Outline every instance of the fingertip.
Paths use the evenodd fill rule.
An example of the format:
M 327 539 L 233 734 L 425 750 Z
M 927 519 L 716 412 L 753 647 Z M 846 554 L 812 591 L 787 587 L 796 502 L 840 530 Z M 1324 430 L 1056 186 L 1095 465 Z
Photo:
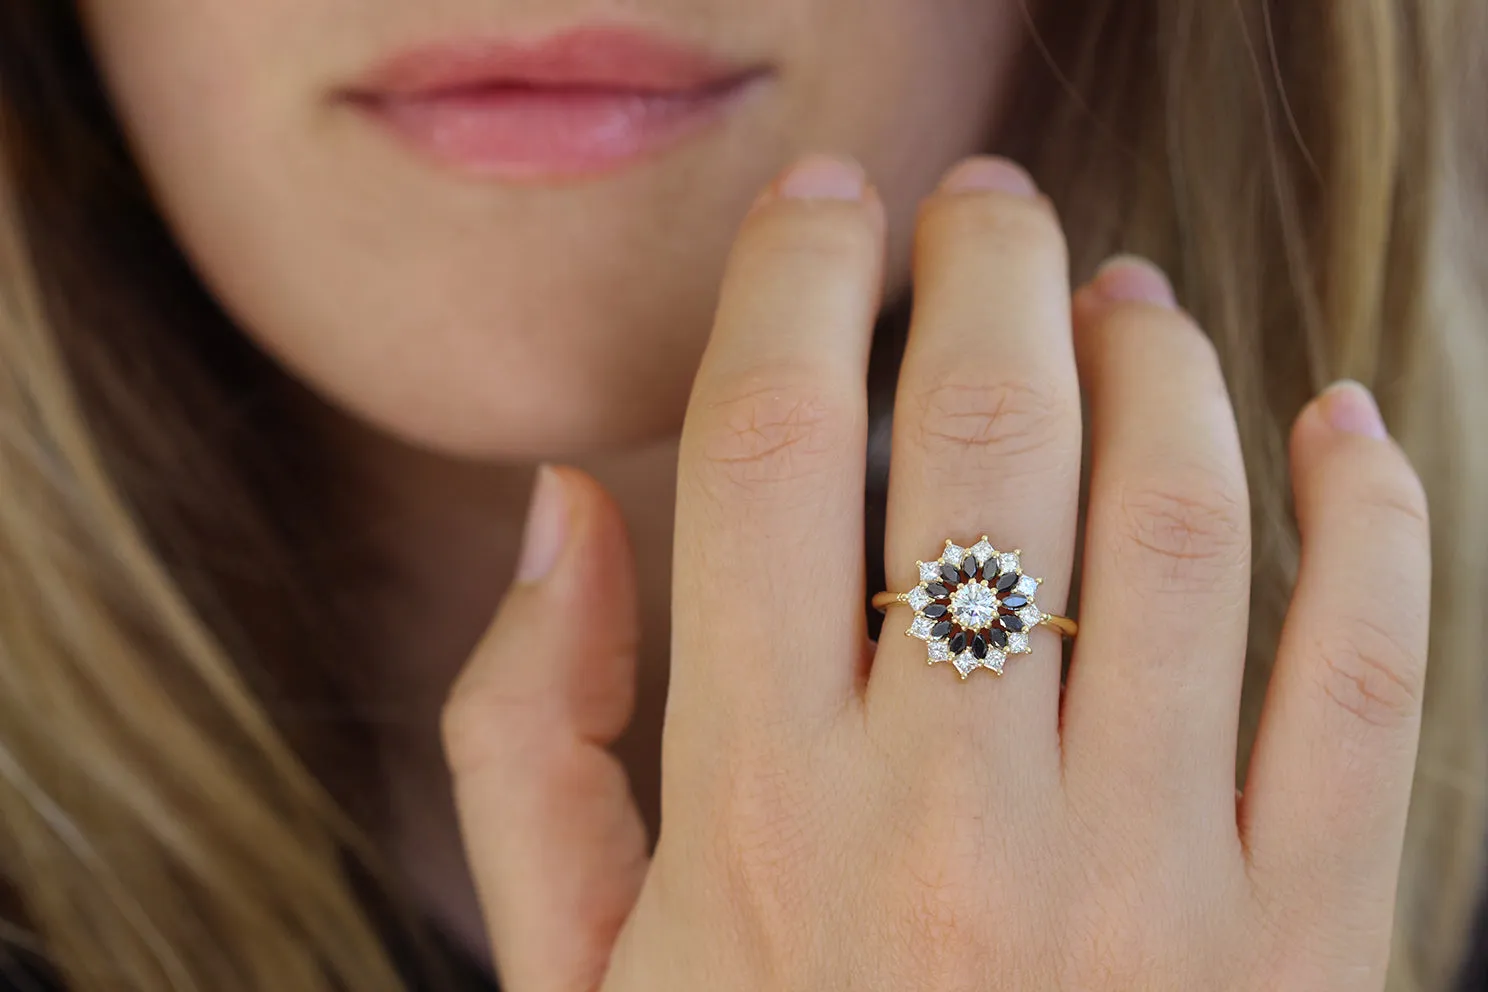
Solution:
M 590 553 L 584 549 L 596 539 L 596 530 L 604 530 L 617 523 L 623 529 L 623 519 L 613 499 L 598 481 L 582 470 L 572 466 L 543 463 L 536 470 L 514 578 L 515 584 L 526 586 L 540 585 L 554 575 L 572 554 L 581 556 Z
M 864 199 L 868 186 L 866 172 L 857 161 L 846 156 L 816 153 L 811 153 L 799 159 L 784 170 L 772 186 L 773 193 L 780 198 L 802 200 L 828 200 L 851 201 Z
M 515 574 L 515 581 L 520 584 L 532 584 L 542 581 L 556 564 L 571 531 L 571 507 L 564 475 L 545 463 L 536 470 L 533 488 L 529 503 L 522 543 Z
M 1178 309 L 1176 293 L 1166 274 L 1158 265 L 1143 257 L 1131 254 L 1119 254 L 1109 259 L 1100 266 L 1090 284 L 1091 293 L 1096 300 L 1110 304 L 1128 302 L 1139 302 L 1170 310 Z
M 779 202 L 796 205 L 853 204 L 882 207 L 878 192 L 863 166 L 855 159 L 846 155 L 812 152 L 801 156 L 782 169 L 758 194 L 751 207 L 752 214 Z
M 516 571 L 487 636 L 510 630 L 510 616 L 582 609 L 591 619 L 603 621 L 602 627 L 589 643 L 627 643 L 635 623 L 636 584 L 634 558 L 625 516 L 615 499 L 596 478 L 578 467 L 544 463 L 537 469 Z
M 861 165 L 848 156 L 811 153 L 798 159 L 779 173 L 757 196 L 745 218 L 746 229 L 775 214 L 802 215 L 834 214 L 849 216 L 855 214 L 868 217 L 880 236 L 885 225 L 884 208 L 879 192 Z
M 1074 318 L 1077 326 L 1091 326 L 1116 308 L 1130 304 L 1145 305 L 1176 313 L 1180 308 L 1173 285 L 1161 268 L 1146 258 L 1131 254 L 1117 254 L 1102 263 L 1090 280 L 1076 291 L 1073 301 Z
M 976 156 L 958 162 L 945 174 L 938 187 L 939 192 L 952 194 L 972 192 L 999 192 L 1022 198 L 1032 199 L 1039 196 L 1039 190 L 1030 173 L 1020 165 L 1008 159 L 995 156 Z
M 622 599 L 628 603 L 633 582 L 633 558 L 625 516 L 614 496 L 592 475 L 576 466 L 550 466 L 550 473 L 560 481 L 568 503 L 571 536 L 565 548 L 560 570 L 565 574 L 564 584 L 571 580 L 585 583 L 602 582 L 613 602 Z
M 1319 393 L 1297 416 L 1291 434 L 1289 451 L 1297 516 L 1304 525 L 1333 501 L 1363 501 L 1396 508 L 1425 527 L 1429 516 L 1427 494 L 1422 480 L 1407 452 L 1388 432 L 1370 391 L 1354 380 L 1339 380 Z
M 1378 439 L 1388 438 L 1388 432 L 1376 401 L 1371 391 L 1357 380 L 1341 379 L 1328 386 L 1318 397 L 1315 404 L 1323 420 L 1331 430 L 1346 434 L 1355 434 Z
M 1296 417 L 1290 435 L 1290 454 L 1295 471 L 1302 471 L 1327 452 L 1340 445 L 1356 445 L 1362 440 L 1370 443 L 1383 441 L 1391 448 L 1396 448 L 1372 392 L 1356 379 L 1338 379 L 1322 390 L 1307 403 Z

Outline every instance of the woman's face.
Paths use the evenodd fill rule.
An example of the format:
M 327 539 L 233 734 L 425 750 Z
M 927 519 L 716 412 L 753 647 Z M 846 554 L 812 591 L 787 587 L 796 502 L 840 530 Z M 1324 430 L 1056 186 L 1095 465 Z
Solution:
M 198 270 L 248 334 L 305 382 L 342 407 L 406 440 L 447 452 L 491 458 L 561 457 L 675 430 L 708 331 L 718 278 L 736 226 L 758 189 L 787 161 L 808 149 L 847 152 L 864 162 L 889 207 L 895 279 L 903 281 L 914 205 L 952 160 L 983 145 L 1021 25 L 1020 0 L 130 0 L 88 0 L 83 11 L 107 84 L 165 213 Z

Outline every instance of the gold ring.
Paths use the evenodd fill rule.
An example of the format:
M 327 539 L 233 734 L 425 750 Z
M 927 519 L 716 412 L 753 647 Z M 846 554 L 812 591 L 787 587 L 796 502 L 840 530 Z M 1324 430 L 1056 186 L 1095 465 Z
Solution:
M 1079 627 L 1074 619 L 1042 612 L 1035 602 L 1041 579 L 1023 574 L 1020 549 L 998 552 L 985 534 L 978 542 L 966 549 L 947 539 L 939 560 L 917 563 L 921 583 L 905 593 L 881 592 L 873 596 L 872 605 L 881 611 L 899 602 L 909 605 L 916 614 L 905 635 L 927 642 L 929 664 L 950 662 L 964 680 L 980 667 L 1001 675 L 1009 655 L 1030 653 L 1029 635 L 1035 626 L 1047 625 L 1067 637 L 1075 637 Z

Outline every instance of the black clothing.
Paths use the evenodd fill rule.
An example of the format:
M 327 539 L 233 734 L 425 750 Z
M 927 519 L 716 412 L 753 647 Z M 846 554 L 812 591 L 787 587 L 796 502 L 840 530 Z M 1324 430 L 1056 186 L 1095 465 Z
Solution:
M 453 977 L 453 988 L 444 988 L 442 980 L 436 986 L 412 960 L 413 955 L 395 946 L 393 952 L 407 981 L 410 992 L 500 992 L 497 984 L 486 972 L 439 934 L 430 931 L 431 942 L 441 951 L 443 965 Z M 39 963 L 25 955 L 0 947 L 0 992 L 64 992 Z M 1488 900 L 1480 913 L 1474 942 L 1456 992 L 1488 992 Z
M 390 940 L 389 948 L 410 992 L 499 992 L 499 987 L 490 975 L 444 937 L 430 928 L 426 933 L 428 946 L 438 955 L 438 961 L 431 962 L 414 950 L 411 942 L 406 940 Z M 0 947 L 0 992 L 64 992 L 63 988 L 41 963 L 29 955 Z

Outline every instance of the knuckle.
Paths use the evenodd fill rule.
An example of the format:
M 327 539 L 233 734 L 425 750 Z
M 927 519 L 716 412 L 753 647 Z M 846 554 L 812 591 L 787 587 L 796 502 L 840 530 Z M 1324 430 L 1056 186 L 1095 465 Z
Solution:
M 1389 947 L 1389 925 L 1378 928 L 1339 925 L 1338 903 L 1331 887 L 1321 882 L 1315 872 L 1304 866 L 1287 866 L 1293 877 L 1270 882 L 1270 895 L 1257 901 L 1250 928 L 1256 946 L 1268 949 L 1261 957 L 1266 963 L 1259 988 L 1315 988 L 1328 986 L 1325 976 L 1342 968 L 1360 979 L 1361 987 L 1381 987 L 1387 955 L 1378 952 Z M 1361 957 L 1360 946 L 1372 949 Z
M 789 380 L 801 375 L 775 375 L 756 370 L 729 382 L 717 383 L 697 411 L 701 436 L 697 451 L 706 476 L 716 484 L 735 490 L 750 490 L 812 476 L 821 470 L 857 435 L 861 418 L 845 403 L 829 397 L 819 386 Z
M 1392 441 L 1385 444 L 1359 439 L 1334 446 L 1324 462 L 1314 467 L 1312 481 L 1298 496 L 1304 502 L 1300 509 L 1342 521 L 1345 526 L 1386 539 L 1405 539 L 1427 545 L 1430 539 L 1430 514 L 1427 494 L 1420 478 L 1404 451 Z
M 1393 727 L 1412 720 L 1420 709 L 1424 685 L 1424 661 L 1385 626 L 1369 618 L 1359 618 L 1315 642 L 1313 653 L 1317 660 L 1316 671 L 1324 694 L 1351 718 L 1375 727 Z
M 1029 199 L 997 191 L 934 197 L 926 202 L 920 217 L 920 237 L 928 244 L 944 243 L 952 249 L 969 241 L 1016 245 L 1020 255 L 1031 256 L 1040 264 L 1055 262 L 1063 264 L 1066 254 L 1066 241 L 1057 217 L 1048 203 L 1041 198 Z
M 440 713 L 439 729 L 447 763 L 455 775 L 487 767 L 494 763 L 507 760 L 510 753 L 518 747 L 520 721 L 531 708 L 530 702 L 504 694 L 489 680 L 476 680 L 461 678 L 446 699 Z
M 1090 928 L 1080 945 L 1065 952 L 1070 956 L 1069 970 L 1074 977 L 1070 984 L 1074 988 L 1093 988 L 1132 989 L 1148 987 L 1154 973 L 1162 970 L 1158 964 L 1163 961 L 1165 948 L 1154 947 L 1144 928 L 1113 924 L 1098 928 Z
M 927 453 L 931 465 L 942 465 L 955 477 L 968 462 L 990 464 L 1036 452 L 1070 454 L 1079 444 L 1079 417 L 1070 400 L 1056 389 L 1038 380 L 969 381 L 962 370 L 942 376 L 932 376 L 914 398 L 916 444 Z
M 733 903 L 759 922 L 793 919 L 789 909 L 804 897 L 796 888 L 812 858 L 817 831 L 813 829 L 809 805 L 802 800 L 806 792 L 788 762 L 762 763 L 752 760 L 731 762 L 720 777 L 715 806 L 719 813 L 713 817 L 712 850 L 728 882 Z
M 804 788 L 794 767 L 777 752 L 777 746 L 761 743 L 751 747 L 741 748 L 736 758 L 728 762 L 722 776 L 724 782 L 722 804 L 728 812 L 720 821 L 734 850 L 757 851 L 785 846 L 784 839 L 799 835 L 803 809 L 801 803 Z
M 1134 567 L 1149 581 L 1164 589 L 1181 590 L 1208 586 L 1218 577 L 1244 564 L 1249 551 L 1249 522 L 1246 501 L 1216 473 L 1200 470 L 1185 475 L 1123 487 L 1113 505 L 1118 516 L 1117 540 Z
M 931 988 L 974 988 L 977 969 L 988 959 L 989 946 L 996 936 L 1015 924 L 976 880 L 985 877 L 990 855 L 987 849 L 987 818 L 985 812 L 974 812 L 966 784 L 944 781 L 932 787 L 938 793 L 931 805 L 950 812 L 904 825 L 904 845 L 883 876 L 892 882 L 892 902 L 896 910 L 896 928 L 906 935 L 918 972 L 936 977 Z
M 1069 942 L 1062 956 L 1067 988 L 1169 990 L 1230 987 L 1215 983 L 1218 950 L 1208 938 L 1209 922 L 1191 913 L 1169 896 L 1181 887 L 1180 876 L 1149 863 L 1139 868 L 1149 855 L 1123 856 L 1121 849 L 1106 852 L 1113 860 L 1090 873 L 1091 883 L 1083 898 L 1073 901 L 1061 924 L 1080 938 Z
M 967 883 L 965 871 L 947 862 L 921 858 L 909 889 L 902 896 L 900 925 L 907 938 L 919 973 L 933 977 L 932 988 L 972 988 L 988 955 L 987 912 L 979 909 Z
M 974 987 L 990 950 L 980 927 L 966 910 L 956 883 L 928 884 L 917 886 L 906 902 L 904 927 L 915 957 L 918 972 L 932 978 L 931 988 L 960 989 Z
M 1390 472 L 1373 485 L 1365 485 L 1358 490 L 1357 497 L 1369 519 L 1368 523 L 1374 532 L 1399 532 L 1416 538 L 1423 542 L 1429 541 L 1430 520 L 1427 497 L 1418 476 L 1406 466 Z

